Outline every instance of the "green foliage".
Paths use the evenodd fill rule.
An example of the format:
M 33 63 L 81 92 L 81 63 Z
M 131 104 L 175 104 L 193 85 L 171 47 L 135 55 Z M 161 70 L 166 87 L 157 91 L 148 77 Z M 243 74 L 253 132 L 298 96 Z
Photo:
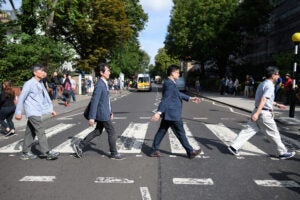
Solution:
M 55 70 L 59 69 L 59 64 L 61 60 L 67 60 L 74 55 L 70 54 L 61 54 L 62 49 L 59 48 L 63 46 L 61 42 L 53 40 L 47 37 L 43 36 L 35 35 L 22 34 L 18 36 L 16 34 L 14 37 L 17 42 L 12 43 L 8 43 L 5 47 L 4 52 L 1 56 L 0 63 L 0 80 L 8 79 L 13 80 L 14 84 L 20 86 L 33 75 L 31 73 L 31 68 L 34 64 L 38 63 L 42 64 L 46 66 L 48 74 L 52 73 Z
M 159 75 L 163 78 L 167 77 L 166 76 L 166 73 L 167 67 L 173 64 L 180 65 L 180 60 L 175 58 L 170 57 L 166 52 L 165 48 L 161 48 L 158 50 L 158 54 L 155 57 L 155 67 L 152 71 L 154 75 Z
M 58 2 L 53 9 L 55 11 L 54 16 L 54 25 L 50 30 L 50 34 L 57 38 L 61 38 L 70 43 L 80 57 L 78 64 L 78 68 L 83 70 L 90 71 L 102 60 L 109 57 L 109 51 L 115 48 L 119 45 L 119 41 L 126 42 L 128 41 L 131 35 L 132 31 L 129 25 L 129 21 L 126 15 L 125 4 L 122 0 L 89 0 L 91 1 L 83 0 L 63 0 Z

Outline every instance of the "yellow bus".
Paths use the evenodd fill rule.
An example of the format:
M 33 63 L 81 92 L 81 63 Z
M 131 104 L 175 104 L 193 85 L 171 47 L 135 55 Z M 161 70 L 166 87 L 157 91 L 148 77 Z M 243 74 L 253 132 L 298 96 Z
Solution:
M 140 91 L 151 91 L 151 87 L 150 76 L 149 74 L 138 74 L 137 81 L 137 90 Z

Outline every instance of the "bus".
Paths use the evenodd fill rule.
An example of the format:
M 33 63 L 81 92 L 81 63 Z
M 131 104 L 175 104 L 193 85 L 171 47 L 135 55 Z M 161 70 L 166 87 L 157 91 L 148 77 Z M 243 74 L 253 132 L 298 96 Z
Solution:
M 138 74 L 137 81 L 137 90 L 140 91 L 151 91 L 151 87 L 150 76 L 149 74 Z

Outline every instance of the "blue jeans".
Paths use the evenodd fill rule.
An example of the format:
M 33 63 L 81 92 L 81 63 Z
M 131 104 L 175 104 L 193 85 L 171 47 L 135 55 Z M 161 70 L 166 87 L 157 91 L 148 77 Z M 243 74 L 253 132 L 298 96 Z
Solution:
M 170 127 L 171 127 L 175 135 L 178 139 L 186 151 L 187 153 L 187 155 L 189 155 L 193 152 L 193 148 L 192 147 L 189 143 L 187 139 L 185 131 L 183 127 L 183 123 L 181 119 L 181 121 L 169 121 L 162 119 L 161 122 L 160 126 L 154 138 L 154 140 L 152 145 L 152 149 L 153 151 L 157 151 L 162 140 L 165 135 Z
M 0 122 L 2 130 L 3 134 L 4 133 L 6 128 L 9 128 L 11 131 L 11 129 L 15 129 L 13 121 L 13 118 L 16 106 L 9 106 L 7 107 L 2 107 L 0 110 Z M 6 123 L 5 121 L 6 119 Z

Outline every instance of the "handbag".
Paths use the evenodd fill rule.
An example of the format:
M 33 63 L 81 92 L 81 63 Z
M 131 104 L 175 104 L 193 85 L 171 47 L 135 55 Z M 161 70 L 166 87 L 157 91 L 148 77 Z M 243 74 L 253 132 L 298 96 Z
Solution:
M 84 114 L 85 119 L 89 120 L 89 115 L 91 103 L 90 101 L 89 103 L 84 111 L 83 116 Z

